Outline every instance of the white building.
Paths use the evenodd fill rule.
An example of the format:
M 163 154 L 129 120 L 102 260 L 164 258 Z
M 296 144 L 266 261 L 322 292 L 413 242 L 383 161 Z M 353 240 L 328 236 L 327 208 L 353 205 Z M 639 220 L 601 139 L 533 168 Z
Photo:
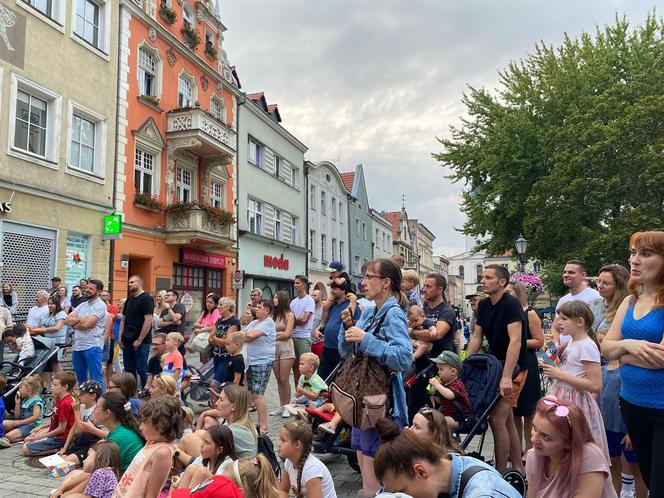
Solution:
M 324 288 L 328 284 L 329 274 L 326 270 L 331 261 L 340 261 L 348 271 L 349 257 L 348 197 L 350 193 L 346 188 L 338 170 L 335 165 L 328 161 L 313 162 L 307 161 L 305 166 L 308 177 L 308 242 L 309 256 L 308 277 L 312 285 Z
M 471 237 L 466 236 L 465 239 L 466 250 L 462 253 L 449 257 L 449 275 L 454 275 L 463 279 L 464 284 L 464 296 L 476 292 L 481 285 L 482 273 L 486 256 L 485 251 L 473 252 L 473 249 L 481 242 Z M 466 313 L 470 315 L 470 309 L 466 302 Z
M 433 243 L 435 239 L 435 235 L 416 219 L 409 219 L 408 221 L 413 247 L 416 257 L 416 270 L 420 277 L 421 282 L 424 282 L 426 275 L 430 274 L 434 271 L 433 250 Z
M 373 231 L 372 229 L 373 259 L 388 258 L 392 256 L 393 247 L 392 246 L 392 232 L 393 228 L 391 222 L 377 211 L 370 208 L 370 216 L 372 221 Z

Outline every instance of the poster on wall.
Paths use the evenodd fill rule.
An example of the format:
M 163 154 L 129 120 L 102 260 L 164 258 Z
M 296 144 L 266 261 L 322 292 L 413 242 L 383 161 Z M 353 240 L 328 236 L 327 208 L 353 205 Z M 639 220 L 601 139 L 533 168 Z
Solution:
M 67 237 L 66 244 L 65 283 L 68 290 L 68 294 L 71 295 L 71 290 L 74 285 L 78 285 L 81 279 L 87 278 L 89 274 L 88 262 L 89 244 L 89 237 L 82 235 L 69 233 Z

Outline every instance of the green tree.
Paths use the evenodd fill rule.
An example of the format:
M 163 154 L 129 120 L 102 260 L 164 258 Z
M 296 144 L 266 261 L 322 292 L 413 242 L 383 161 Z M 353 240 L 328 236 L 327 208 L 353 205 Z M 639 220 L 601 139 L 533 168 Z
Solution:
M 465 183 L 462 208 L 468 217 L 462 232 L 474 236 L 488 236 L 482 247 L 490 253 L 499 254 L 511 248 L 520 232 L 529 240 L 528 256 L 549 264 L 559 264 L 569 259 L 585 259 L 592 274 L 604 263 L 627 261 L 629 235 L 635 231 L 664 229 L 664 25 L 652 12 L 643 25 L 631 29 L 624 17 L 592 35 L 584 34 L 574 40 L 566 35 L 560 48 L 537 44 L 534 54 L 521 61 L 512 63 L 500 73 L 500 86 L 493 91 L 472 88 L 463 97 L 468 116 L 459 127 L 451 127 L 451 139 L 440 139 L 443 150 L 433 156 L 451 170 L 450 179 Z

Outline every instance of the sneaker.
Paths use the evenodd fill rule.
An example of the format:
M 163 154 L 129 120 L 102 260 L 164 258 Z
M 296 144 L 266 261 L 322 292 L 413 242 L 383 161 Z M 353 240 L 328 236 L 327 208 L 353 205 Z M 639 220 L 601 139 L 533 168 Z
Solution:
M 269 413 L 270 416 L 277 416 L 282 415 L 285 409 L 285 407 L 279 407 L 279 408 L 274 410 L 270 412 Z
M 325 422 L 327 423 L 320 424 L 318 427 L 320 430 L 333 435 L 336 433 L 336 427 L 331 424 L 330 422 Z
M 284 407 L 283 412 L 282 410 L 281 417 L 284 418 L 290 418 L 291 414 L 288 409 Z
M 2 437 L 1 439 L 0 437 L 0 448 L 8 448 L 12 445 L 6 437 Z

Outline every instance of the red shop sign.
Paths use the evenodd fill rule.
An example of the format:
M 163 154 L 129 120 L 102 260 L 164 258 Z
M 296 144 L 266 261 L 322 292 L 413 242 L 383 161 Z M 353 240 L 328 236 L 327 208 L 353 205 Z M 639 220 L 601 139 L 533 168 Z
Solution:
M 226 257 L 222 255 L 214 254 L 196 250 L 188 249 L 182 249 L 182 263 L 191 265 L 218 268 L 222 269 L 226 267 Z
M 279 258 L 267 255 L 264 255 L 264 268 L 270 268 L 282 270 L 289 270 L 289 260 L 285 258 L 282 253 Z

